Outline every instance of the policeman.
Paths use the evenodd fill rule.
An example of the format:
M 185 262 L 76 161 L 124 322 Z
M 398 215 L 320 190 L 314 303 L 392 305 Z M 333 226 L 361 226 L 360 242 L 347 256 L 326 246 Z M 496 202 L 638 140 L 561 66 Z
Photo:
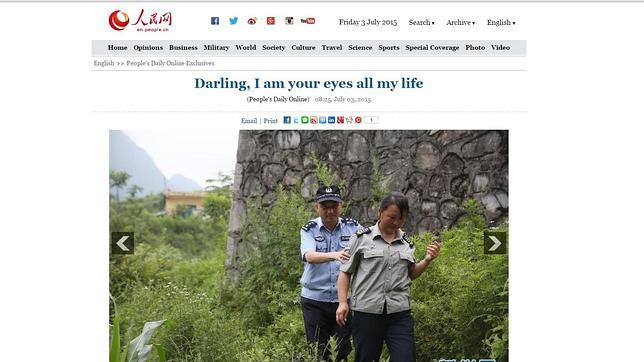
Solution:
M 301 280 L 301 303 L 308 344 L 316 345 L 320 357 L 327 360 L 331 354 L 328 345 L 329 338 L 334 335 L 338 344 L 337 359 L 346 359 L 351 350 L 349 325 L 337 326 L 335 317 L 338 304 L 338 296 L 336 284 L 338 277 L 340 262 L 348 260 L 350 256 L 346 250 L 350 238 L 360 226 L 358 222 L 352 219 L 339 217 L 342 205 L 339 186 L 321 186 L 316 193 L 316 203 L 315 208 L 319 217 L 306 223 L 301 230 L 301 256 L 304 263 L 304 270 Z
M 440 250 L 440 244 L 434 242 L 428 246 L 426 255 L 418 264 L 414 257 L 415 250 L 413 244 L 405 233 L 400 230 L 409 212 L 408 200 L 402 193 L 392 192 L 383 199 L 380 205 L 378 223 L 370 228 L 362 228 L 351 238 L 349 248 L 350 259 L 341 265 L 338 286 L 339 305 L 336 314 L 336 322 L 342 326 L 347 325 L 349 306 L 353 313 L 351 326 L 356 349 L 356 361 L 379 361 L 383 343 L 387 343 L 392 362 L 401 361 L 415 361 L 415 351 L 413 321 L 410 311 L 410 289 L 411 281 L 421 275 L 433 259 L 437 257 Z M 350 301 L 346 300 L 350 284 L 352 293 Z

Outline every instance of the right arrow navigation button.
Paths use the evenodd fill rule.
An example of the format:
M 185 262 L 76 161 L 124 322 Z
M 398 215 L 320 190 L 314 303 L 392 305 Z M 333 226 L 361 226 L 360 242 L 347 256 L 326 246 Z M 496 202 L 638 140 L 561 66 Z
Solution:
M 507 254 L 507 232 L 503 231 L 484 231 L 484 254 Z

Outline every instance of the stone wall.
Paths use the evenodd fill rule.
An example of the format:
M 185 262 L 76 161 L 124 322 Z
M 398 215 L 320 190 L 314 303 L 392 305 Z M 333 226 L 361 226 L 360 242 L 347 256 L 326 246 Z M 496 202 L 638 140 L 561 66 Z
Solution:
M 508 132 L 504 130 L 482 131 L 412 131 L 389 130 L 367 131 L 334 131 L 294 130 L 266 131 L 240 131 L 233 191 L 233 201 L 229 230 L 227 270 L 234 271 L 239 242 L 239 231 L 245 217 L 245 200 L 251 196 L 261 196 L 264 206 L 269 207 L 276 197 L 275 189 L 280 182 L 287 189 L 294 187 L 298 179 L 303 180 L 302 195 L 312 201 L 318 185 L 311 156 L 314 151 L 319 159 L 331 165 L 333 170 L 346 184 L 344 198 L 352 204 L 345 214 L 356 219 L 365 225 L 371 225 L 377 218 L 377 211 L 370 199 L 373 158 L 378 160 L 380 174 L 386 178 L 390 191 L 402 191 L 409 198 L 411 211 L 404 228 L 411 233 L 440 229 L 454 224 L 461 215 L 460 203 L 472 197 L 484 204 L 486 217 L 491 223 L 498 222 L 508 211 Z

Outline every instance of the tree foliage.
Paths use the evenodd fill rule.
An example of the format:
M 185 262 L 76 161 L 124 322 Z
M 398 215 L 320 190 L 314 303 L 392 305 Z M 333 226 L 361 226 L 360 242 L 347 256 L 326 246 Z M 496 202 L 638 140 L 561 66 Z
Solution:
M 319 185 L 337 185 L 343 193 L 346 192 L 346 181 L 342 179 L 335 173 L 330 164 L 319 159 L 314 151 L 311 155 L 312 161 L 315 167 L 315 174 L 318 180 Z
M 132 198 L 136 197 L 137 194 L 143 191 L 143 187 L 136 185 L 131 185 L 129 186 L 127 191 L 130 198 Z
M 109 178 L 110 180 L 110 189 L 115 188 L 116 190 L 116 201 L 119 202 L 119 190 L 123 189 L 126 185 L 130 177 L 130 176 L 127 172 L 123 171 L 110 170 Z

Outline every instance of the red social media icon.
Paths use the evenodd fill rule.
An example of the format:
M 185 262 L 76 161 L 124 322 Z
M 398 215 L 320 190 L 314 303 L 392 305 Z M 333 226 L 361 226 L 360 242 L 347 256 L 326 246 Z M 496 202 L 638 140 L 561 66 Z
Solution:
M 355 119 L 355 123 L 360 123 L 362 122 L 362 118 L 360 116 L 356 116 Z

